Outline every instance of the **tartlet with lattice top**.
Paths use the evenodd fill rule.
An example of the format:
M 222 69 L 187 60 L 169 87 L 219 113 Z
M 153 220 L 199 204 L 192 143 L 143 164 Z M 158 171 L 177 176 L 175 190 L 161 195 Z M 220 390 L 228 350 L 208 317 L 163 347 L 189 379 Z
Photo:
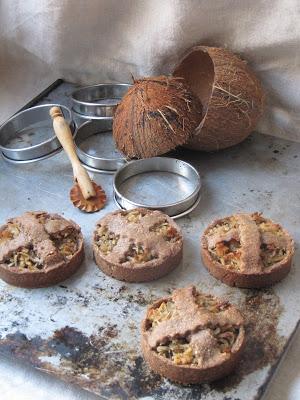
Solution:
M 244 320 L 238 309 L 229 303 L 213 296 L 198 291 L 192 286 L 181 289 L 176 289 L 171 297 L 160 299 L 150 306 L 141 327 L 142 338 L 141 340 L 143 355 L 153 371 L 175 382 L 186 384 L 193 384 L 213 381 L 227 375 L 235 368 L 242 354 L 245 342 Z
M 22 215 L 8 220 L 4 225 L 0 227 L 0 278 L 12 285 L 29 288 L 50 286 L 64 280 L 72 275 L 79 267 L 83 260 L 84 256 L 83 237 L 79 226 L 72 221 L 69 221 L 57 214 L 51 214 L 44 212 L 27 212 Z
M 94 235 L 93 247 L 95 260 L 97 264 L 104 273 L 119 280 L 130 282 L 145 282 L 160 278 L 170 272 L 178 265 L 182 258 L 182 236 L 179 228 L 175 222 L 168 216 L 158 211 L 154 211 L 141 208 L 128 211 L 117 211 L 108 214 L 97 223 Z
M 290 271 L 294 249 L 294 243 L 289 233 L 278 224 L 266 218 L 259 213 L 251 214 L 237 214 L 221 219 L 214 221 L 205 231 L 201 240 L 201 253 L 204 264 L 212 275 L 228 285 L 247 288 L 258 288 L 271 285 L 283 279 Z

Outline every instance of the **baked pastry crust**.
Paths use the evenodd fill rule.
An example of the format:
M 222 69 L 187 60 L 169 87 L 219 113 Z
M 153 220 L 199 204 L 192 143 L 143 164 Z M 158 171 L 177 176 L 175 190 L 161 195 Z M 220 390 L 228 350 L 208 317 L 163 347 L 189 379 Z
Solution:
M 93 246 L 94 256 L 96 263 L 103 272 L 108 275 L 119 280 L 130 282 L 144 282 L 157 279 L 172 271 L 180 262 L 182 258 L 182 236 L 179 228 L 175 222 L 169 217 L 159 211 L 154 211 L 141 208 L 128 211 L 117 211 L 108 214 L 97 223 L 94 235 Z
M 194 286 L 175 290 L 171 297 L 160 299 L 148 308 L 146 316 L 142 322 L 141 329 L 142 336 L 141 343 L 144 357 L 153 371 L 173 381 L 184 384 L 193 384 L 214 381 L 229 374 L 234 368 L 240 359 L 245 343 L 245 333 L 243 317 L 236 307 L 213 296 L 198 292 Z
M 278 224 L 264 217 L 259 213 L 251 214 L 237 214 L 212 222 L 205 231 L 201 240 L 201 251 L 202 259 L 207 269 L 213 276 L 229 286 L 235 286 L 243 288 L 259 288 L 272 285 L 281 280 L 289 273 L 294 252 L 294 242 L 289 233 Z
M 0 227 L 0 278 L 11 285 L 28 288 L 46 287 L 57 283 L 64 280 L 72 275 L 80 266 L 84 258 L 83 237 L 79 226 L 72 221 L 69 221 L 57 214 L 49 214 L 42 211 L 40 212 L 27 212 L 18 217 L 10 219 L 4 225 Z

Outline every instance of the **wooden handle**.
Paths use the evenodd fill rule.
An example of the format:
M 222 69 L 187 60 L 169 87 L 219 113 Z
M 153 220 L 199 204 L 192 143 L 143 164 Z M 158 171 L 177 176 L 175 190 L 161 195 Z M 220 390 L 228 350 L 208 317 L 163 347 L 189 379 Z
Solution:
M 88 199 L 95 196 L 96 194 L 92 184 L 92 182 L 86 170 L 82 166 L 78 158 L 75 147 L 72 135 L 70 128 L 68 124 L 64 118 L 60 108 L 55 106 L 50 109 L 50 115 L 53 120 L 53 127 L 56 135 L 61 144 L 68 156 L 71 162 L 73 170 L 74 177 L 77 181 L 82 193 L 83 197 L 86 199 Z

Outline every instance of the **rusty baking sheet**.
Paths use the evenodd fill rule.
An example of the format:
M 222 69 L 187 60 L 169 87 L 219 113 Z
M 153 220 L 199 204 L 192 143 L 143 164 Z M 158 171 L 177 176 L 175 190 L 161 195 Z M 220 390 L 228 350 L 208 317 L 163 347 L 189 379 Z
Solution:
M 195 153 L 186 151 L 179 152 L 175 155 L 192 163 L 199 171 L 203 180 L 202 199 L 197 209 L 190 215 L 178 220 L 185 237 L 183 262 L 175 271 L 160 280 L 146 284 L 125 284 L 107 277 L 98 269 L 93 261 L 90 241 L 95 222 L 106 213 L 116 208 L 113 199 L 111 176 L 95 174 L 93 178 L 102 185 L 108 195 L 108 204 L 101 212 L 90 215 L 83 214 L 72 206 L 67 196 L 72 185 L 72 171 L 65 155 L 61 153 L 47 160 L 34 164 L 23 166 L 10 165 L 0 159 L 0 220 L 4 221 L 7 217 L 17 215 L 27 210 L 45 210 L 59 213 L 74 220 L 81 225 L 85 238 L 87 257 L 82 267 L 74 277 L 53 288 L 30 290 L 15 288 L 0 282 L 0 354 L 22 360 L 37 368 L 97 394 L 104 399 L 162 399 L 253 400 L 261 397 L 298 323 L 300 311 L 298 298 L 300 277 L 298 244 L 300 239 L 300 144 L 285 141 L 266 136 L 255 134 L 239 146 L 214 154 Z M 248 340 L 243 358 L 235 373 L 227 378 L 212 384 L 186 387 L 174 384 L 152 373 L 144 362 L 139 348 L 139 324 L 148 304 L 154 300 L 169 293 L 176 287 L 182 287 L 193 283 L 202 291 L 220 295 L 240 306 L 246 316 Z M 199 237 L 207 224 L 214 218 L 240 211 L 257 211 L 282 223 L 296 239 L 297 249 L 294 264 L 290 275 L 282 282 L 273 288 L 265 290 L 243 290 L 228 287 L 211 277 L 203 267 L 199 253 Z M 71 84 L 63 83 L 56 87 L 42 102 L 60 102 L 68 106 L 70 93 L 75 87 Z

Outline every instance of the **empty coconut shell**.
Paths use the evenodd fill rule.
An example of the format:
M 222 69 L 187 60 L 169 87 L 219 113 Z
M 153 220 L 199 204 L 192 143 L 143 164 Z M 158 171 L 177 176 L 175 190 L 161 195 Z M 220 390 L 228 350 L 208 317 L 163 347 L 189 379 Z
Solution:
M 113 134 L 117 148 L 129 158 L 147 158 L 163 154 L 187 142 L 195 128 L 200 124 L 202 117 L 202 105 L 198 97 L 192 93 L 182 78 L 160 76 L 135 80 L 133 86 L 125 95 L 118 106 L 114 115 L 113 128 Z
M 259 81 L 245 62 L 231 52 L 226 49 L 202 46 L 196 46 L 189 51 L 178 64 L 173 73 L 175 77 L 183 77 L 203 104 L 205 116 L 193 134 L 186 147 L 198 150 L 211 151 L 226 148 L 243 141 L 254 129 L 263 112 L 264 98 L 264 93 Z

